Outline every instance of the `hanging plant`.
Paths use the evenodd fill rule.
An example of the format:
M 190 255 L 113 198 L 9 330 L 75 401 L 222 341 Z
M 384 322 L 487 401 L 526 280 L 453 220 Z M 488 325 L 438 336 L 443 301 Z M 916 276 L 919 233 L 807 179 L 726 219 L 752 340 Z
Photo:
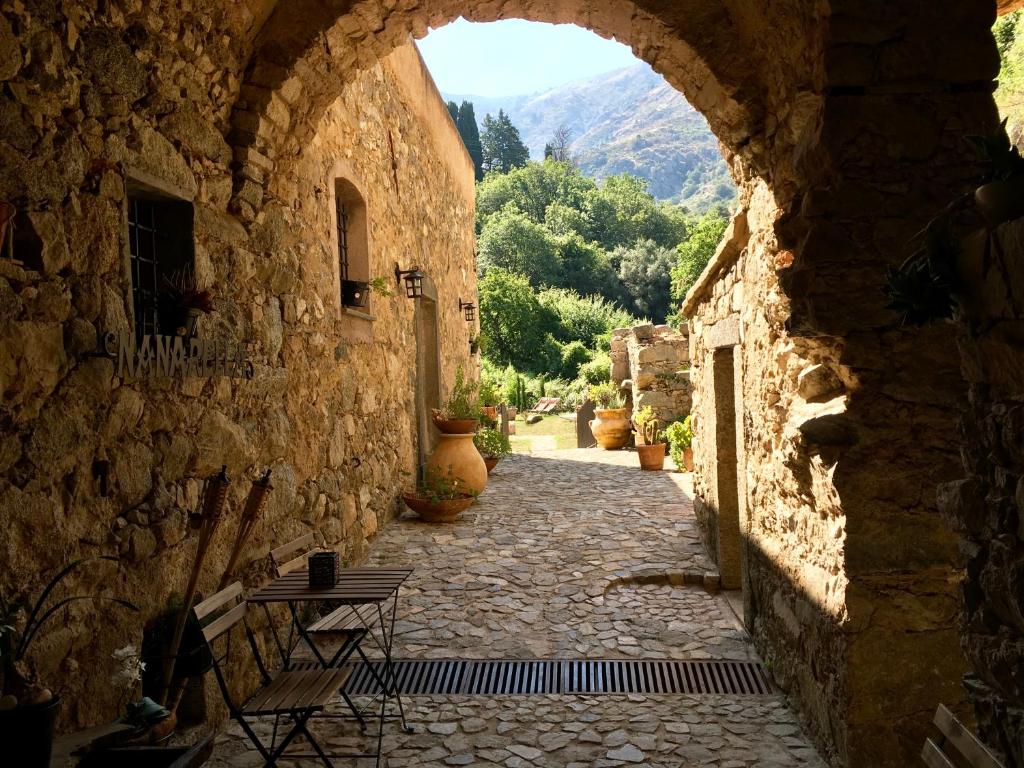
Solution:
M 943 215 L 930 222 L 923 234 L 923 244 L 899 267 L 887 272 L 886 292 L 889 298 L 888 308 L 901 313 L 903 325 L 920 325 L 952 317 L 957 286 L 956 263 L 959 252 L 959 245 L 952 233 L 952 225 L 949 216 Z

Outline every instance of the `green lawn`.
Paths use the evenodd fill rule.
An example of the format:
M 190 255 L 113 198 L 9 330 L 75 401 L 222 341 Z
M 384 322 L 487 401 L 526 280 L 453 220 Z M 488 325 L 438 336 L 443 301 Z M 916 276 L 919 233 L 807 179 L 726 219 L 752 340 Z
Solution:
M 530 450 L 571 449 L 576 447 L 576 436 L 575 421 L 552 414 L 544 416 L 540 423 L 532 425 L 527 425 L 521 416 L 516 419 L 516 428 L 517 434 L 510 436 L 513 452 L 526 452 Z M 548 438 L 553 438 L 554 446 L 551 440 L 534 440 L 534 438 Z

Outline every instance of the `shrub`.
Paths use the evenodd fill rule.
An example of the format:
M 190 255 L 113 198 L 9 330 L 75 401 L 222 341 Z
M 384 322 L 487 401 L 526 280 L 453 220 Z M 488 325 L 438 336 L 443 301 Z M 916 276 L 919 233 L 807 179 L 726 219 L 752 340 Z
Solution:
M 583 379 L 589 384 L 599 384 L 610 381 L 611 373 L 611 362 L 610 355 L 606 353 L 596 353 L 591 361 L 581 366 L 579 370 L 579 378 Z
M 444 419 L 478 419 L 480 414 L 478 396 L 479 383 L 467 378 L 461 365 L 457 369 L 454 382 L 447 400 L 443 409 Z
M 510 439 L 497 429 L 485 429 L 477 432 L 473 439 L 476 446 L 481 454 L 486 457 L 499 458 L 509 455 L 511 451 Z
M 577 340 L 568 344 L 562 349 L 561 366 L 560 371 L 562 376 L 570 380 L 577 378 L 581 366 L 589 362 L 592 358 L 593 354 L 582 342 Z

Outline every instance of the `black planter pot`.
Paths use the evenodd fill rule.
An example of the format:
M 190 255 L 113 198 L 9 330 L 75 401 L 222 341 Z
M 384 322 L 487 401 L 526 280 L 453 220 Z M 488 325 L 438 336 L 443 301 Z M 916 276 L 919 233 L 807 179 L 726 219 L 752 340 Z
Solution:
M 60 709 L 61 701 L 59 696 L 55 696 L 52 700 L 43 704 L 21 707 L 0 713 L 0 748 L 3 752 L 6 764 L 6 758 L 11 758 L 10 765 L 22 768 L 49 768 L 51 756 L 55 723 Z
M 360 308 L 366 306 L 369 298 L 369 283 L 349 280 L 342 280 L 342 301 L 344 306 Z

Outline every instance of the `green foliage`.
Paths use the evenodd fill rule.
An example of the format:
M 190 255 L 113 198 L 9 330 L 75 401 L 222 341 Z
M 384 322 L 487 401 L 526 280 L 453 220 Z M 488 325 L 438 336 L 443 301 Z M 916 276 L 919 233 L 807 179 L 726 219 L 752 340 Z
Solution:
M 1016 146 L 1012 145 L 1006 130 L 1008 119 L 1004 119 L 1000 126 L 999 130 L 989 135 L 969 137 L 969 141 L 974 145 L 986 167 L 985 175 L 983 181 L 988 182 L 1008 180 L 1024 174 L 1024 160 Z
M 577 340 L 563 346 L 560 372 L 561 376 L 571 380 L 577 378 L 581 366 L 591 361 L 593 354 L 581 341 Z
M 607 409 L 622 408 L 622 398 L 616 386 L 610 380 L 602 383 L 590 386 L 587 393 L 588 398 L 596 404 L 598 408 Z
M 660 428 L 660 422 L 655 416 L 654 410 L 650 406 L 646 406 L 633 414 L 633 420 L 635 428 L 643 437 L 646 444 L 651 446 L 665 440 L 665 434 Z
M 600 352 L 595 355 L 591 361 L 581 366 L 579 372 L 579 378 L 592 385 L 599 384 L 610 381 L 611 373 L 611 360 L 609 354 Z
M 483 429 L 476 433 L 473 439 L 476 446 L 481 454 L 486 457 L 499 458 L 509 455 L 511 452 L 511 445 L 508 437 L 498 430 L 494 429 Z
M 637 315 L 645 315 L 661 322 L 668 317 L 670 310 L 670 292 L 671 272 L 677 260 L 676 250 L 659 245 L 652 240 L 642 240 L 627 248 L 618 248 L 612 255 L 612 262 L 618 264 L 618 275 L 628 307 Z
M 1007 121 L 1006 130 L 1012 143 L 1024 150 L 1024 9 L 1000 16 L 993 29 L 1001 59 L 998 87 L 994 95 L 1001 116 Z
M 952 232 L 952 226 L 948 216 L 940 216 L 933 220 L 925 231 L 921 247 L 905 262 L 898 268 L 887 270 L 886 290 L 889 300 L 887 307 L 902 314 L 902 325 L 922 325 L 933 321 L 952 317 L 954 304 L 953 294 L 957 283 L 956 264 L 959 253 L 959 245 Z
M 417 485 L 416 494 L 419 498 L 427 500 L 433 505 L 445 501 L 478 496 L 478 492 L 464 483 L 460 478 L 454 477 L 442 472 L 435 467 L 427 467 L 424 476 Z
M 549 161 L 544 163 L 532 162 L 503 174 L 491 173 L 477 186 L 477 213 L 478 229 L 492 215 L 511 205 L 528 216 L 537 224 L 549 224 L 548 215 L 554 205 L 554 217 L 573 215 L 574 226 L 559 229 L 558 234 L 566 234 L 573 231 L 583 234 L 586 225 L 581 212 L 587 196 L 596 192 L 597 184 L 591 179 L 585 177 L 570 164 Z
M 640 240 L 652 240 L 662 246 L 673 247 L 686 236 L 686 224 L 682 209 L 677 207 L 659 203 L 648 193 L 646 181 L 628 174 L 609 176 L 600 188 L 585 200 L 584 209 L 591 226 L 590 237 L 608 250 L 623 246 L 629 246 Z
M 480 181 L 484 178 L 483 165 L 483 152 L 481 139 L 475 115 L 473 104 L 468 101 L 463 101 L 453 118 L 468 153 L 473 161 L 476 180 Z M 451 112 L 454 102 L 449 102 L 448 107 Z
M 478 283 L 481 334 L 490 358 L 501 365 L 511 364 L 520 369 L 532 370 L 537 363 L 536 354 L 538 341 L 544 339 L 553 320 L 538 299 L 527 278 L 504 269 L 496 268 L 488 271 Z
M 556 323 L 555 336 L 564 342 L 580 341 L 586 346 L 593 347 L 599 338 L 618 328 L 630 327 L 642 321 L 598 295 L 582 296 L 577 291 L 562 289 L 548 289 L 540 293 L 538 298 L 542 306 L 548 309 Z
M 664 434 L 669 444 L 670 456 L 678 469 L 683 469 L 685 465 L 683 456 L 685 448 L 691 448 L 693 438 L 692 423 L 692 414 L 686 417 L 682 422 L 677 421 L 672 423 L 665 429 Z
M 484 130 L 481 137 L 482 149 L 482 165 L 485 175 L 494 172 L 506 173 L 515 168 L 525 166 L 529 161 L 529 151 L 522 141 L 518 130 L 503 110 L 499 110 L 498 117 L 486 115 L 483 121 Z
M 473 380 L 466 377 L 461 364 L 457 369 L 451 390 L 442 410 L 444 418 L 453 420 L 458 419 L 479 419 L 480 411 L 478 398 L 479 382 Z
M 496 267 L 525 276 L 533 287 L 554 284 L 558 278 L 558 240 L 542 225 L 537 223 L 513 206 L 507 206 L 487 220 L 478 239 L 478 272 L 483 277 Z
M 479 401 L 482 406 L 495 406 L 499 404 L 501 398 L 498 384 L 494 379 L 487 375 L 486 370 L 482 368 L 479 392 Z
M 677 261 L 671 272 L 671 297 L 680 303 L 706 267 L 715 252 L 728 224 L 728 220 L 724 211 L 717 209 L 707 211 L 691 228 L 686 239 L 677 246 Z

